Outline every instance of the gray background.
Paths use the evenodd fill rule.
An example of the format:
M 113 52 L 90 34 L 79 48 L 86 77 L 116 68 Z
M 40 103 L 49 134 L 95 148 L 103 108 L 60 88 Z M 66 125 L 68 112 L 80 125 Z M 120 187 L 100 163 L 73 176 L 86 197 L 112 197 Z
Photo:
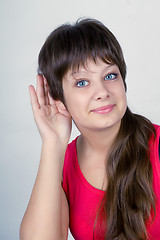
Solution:
M 1 75 L 0 102 L 0 163 L 0 240 L 15 240 L 19 238 L 19 226 L 28 202 L 37 171 L 39 160 L 41 144 L 41 140 L 33 120 L 28 91 L 28 85 L 35 84 L 35 79 L 37 64 L 37 58 L 39 51 L 47 36 L 54 28 L 63 23 L 68 21 L 73 22 L 80 17 L 91 17 L 99 19 L 111 29 L 118 39 L 123 49 L 128 68 L 127 82 L 128 86 L 128 103 L 132 110 L 145 116 L 155 123 L 160 123 L 160 63 L 159 59 L 160 51 L 160 4 L 159 0 L 101 0 L 97 1 L 89 0 L 76 1 L 72 0 L 63 1 L 45 0 L 13 0 L 0 0 L 0 71 Z M 74 126 L 71 139 L 73 139 L 78 133 Z

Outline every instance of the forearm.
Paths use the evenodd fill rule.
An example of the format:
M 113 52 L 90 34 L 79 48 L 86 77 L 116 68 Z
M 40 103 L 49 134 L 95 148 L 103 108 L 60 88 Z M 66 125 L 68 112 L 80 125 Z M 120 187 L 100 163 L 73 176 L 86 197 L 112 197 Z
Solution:
M 28 240 L 36 239 L 37 240 L 45 239 L 46 240 L 51 240 L 55 239 L 57 240 L 61 240 L 62 230 L 62 200 L 61 183 L 62 175 L 63 161 L 65 153 L 65 146 L 61 147 L 56 141 L 54 144 L 50 142 L 51 143 L 43 143 L 42 145 L 41 158 L 38 172 L 37 176 L 32 193 L 29 204 L 22 222 L 21 229 L 21 239 Z

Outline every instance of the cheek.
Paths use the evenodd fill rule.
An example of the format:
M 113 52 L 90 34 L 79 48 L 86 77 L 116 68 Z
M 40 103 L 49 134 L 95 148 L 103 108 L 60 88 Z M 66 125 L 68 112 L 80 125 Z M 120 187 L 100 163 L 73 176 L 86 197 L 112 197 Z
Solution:
M 123 82 L 122 82 L 117 89 L 116 94 L 118 101 L 123 109 L 125 110 L 127 106 L 127 98 Z
M 73 118 L 74 118 L 74 116 L 78 110 L 79 109 L 79 105 L 77 99 L 73 94 L 67 94 L 69 93 L 65 94 L 64 95 L 65 106 Z
M 88 109 L 87 101 L 86 98 L 76 94 L 76 96 L 71 97 L 71 95 L 67 102 L 68 111 L 69 111 L 71 115 L 75 122 L 77 122 L 81 121 L 86 114 L 86 113 Z
M 123 91 L 120 97 L 120 99 L 124 107 L 124 109 L 127 105 L 127 99 L 125 91 L 124 93 Z
M 117 94 L 119 93 L 119 99 L 120 98 L 124 101 L 126 101 L 126 94 L 125 87 L 123 81 L 121 81 L 120 84 L 117 89 Z M 118 96 L 118 95 L 117 95 L 117 96 Z
M 124 115 L 126 111 L 127 107 L 127 99 L 126 94 L 124 91 L 121 97 L 121 106 L 123 114 Z

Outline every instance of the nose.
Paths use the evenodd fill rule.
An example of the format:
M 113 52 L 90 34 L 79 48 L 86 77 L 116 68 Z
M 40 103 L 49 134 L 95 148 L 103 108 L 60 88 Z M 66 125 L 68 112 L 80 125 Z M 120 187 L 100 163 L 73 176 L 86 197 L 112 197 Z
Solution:
M 103 82 L 99 82 L 95 85 L 94 94 L 94 98 L 96 101 L 105 100 L 109 97 L 109 90 L 107 88 L 106 84 Z

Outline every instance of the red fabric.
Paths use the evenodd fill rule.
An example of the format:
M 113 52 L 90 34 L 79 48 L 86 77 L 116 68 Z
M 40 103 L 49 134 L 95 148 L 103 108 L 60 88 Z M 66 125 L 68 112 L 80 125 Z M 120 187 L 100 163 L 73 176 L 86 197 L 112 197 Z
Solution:
M 155 142 L 152 137 L 150 141 L 150 148 L 151 154 L 150 158 L 152 166 L 153 172 L 153 189 L 155 194 L 156 200 L 156 214 L 155 219 L 152 225 L 148 226 L 148 228 L 147 229 L 150 236 L 149 240 L 160 240 L 160 166 L 159 153 L 159 149 L 160 131 L 160 126 L 154 125 L 156 130 L 157 136 Z
M 89 240 L 93 239 L 93 233 L 95 218 L 100 204 L 104 195 L 104 191 L 95 188 L 87 182 L 82 173 L 77 159 L 76 142 L 78 137 L 70 143 L 67 148 L 65 158 L 63 172 L 63 188 L 66 194 L 69 203 L 70 223 L 70 230 L 75 240 Z M 155 125 L 157 136 L 156 141 L 150 140 L 151 157 L 150 159 L 152 164 L 153 170 L 153 187 L 157 202 L 156 203 L 156 216 L 153 224 L 147 227 L 147 230 L 150 236 L 149 240 L 160 240 L 160 164 L 158 152 L 158 148 L 160 135 L 160 127 Z M 102 223 L 101 229 L 95 229 L 94 234 L 95 239 L 100 240 L 104 240 L 105 226 L 104 228 Z

